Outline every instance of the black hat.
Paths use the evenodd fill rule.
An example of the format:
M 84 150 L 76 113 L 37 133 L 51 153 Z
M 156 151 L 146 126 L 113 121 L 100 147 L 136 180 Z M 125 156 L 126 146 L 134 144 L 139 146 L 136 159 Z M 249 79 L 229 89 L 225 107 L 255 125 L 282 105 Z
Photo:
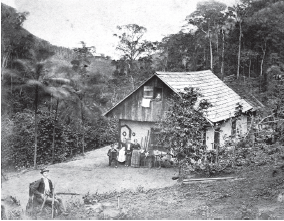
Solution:
M 41 169 L 40 173 L 43 174 L 44 172 L 48 172 L 50 171 L 46 168 L 42 168 L 44 169 Z

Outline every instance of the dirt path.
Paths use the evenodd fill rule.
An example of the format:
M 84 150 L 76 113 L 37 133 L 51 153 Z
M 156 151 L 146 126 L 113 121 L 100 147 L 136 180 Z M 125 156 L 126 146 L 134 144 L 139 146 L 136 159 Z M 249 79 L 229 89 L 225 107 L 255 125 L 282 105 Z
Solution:
M 118 168 L 108 167 L 108 158 L 106 154 L 109 146 L 106 147 L 89 152 L 84 156 L 80 156 L 74 161 L 47 166 L 49 167 L 51 180 L 56 184 L 56 192 L 73 192 L 81 194 L 86 194 L 87 192 L 94 193 L 96 192 L 101 193 L 107 192 L 115 190 L 119 191 L 125 189 L 135 190 L 140 186 L 146 189 L 169 187 L 177 183 L 170 178 L 177 174 L 177 170 L 172 168 L 163 168 L 159 170 L 152 168 L 132 168 L 119 165 Z M 7 174 L 9 179 L 2 183 L 1 197 L 2 199 L 8 196 L 12 196 L 19 200 L 23 209 L 24 209 L 28 200 L 28 188 L 30 183 L 40 178 L 39 170 L 33 170 L 24 172 L 16 174 Z

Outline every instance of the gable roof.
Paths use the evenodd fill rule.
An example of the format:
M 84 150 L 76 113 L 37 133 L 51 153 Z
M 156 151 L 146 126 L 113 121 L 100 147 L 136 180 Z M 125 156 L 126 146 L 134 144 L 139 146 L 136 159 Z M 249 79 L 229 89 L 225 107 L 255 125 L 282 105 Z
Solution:
M 146 80 L 143 84 L 118 103 L 112 108 L 103 115 L 105 115 L 113 109 L 119 104 L 132 94 L 149 80 L 153 77 L 156 76 L 166 84 L 170 88 L 176 93 L 181 92 L 186 87 L 200 88 L 200 93 L 204 96 L 203 99 L 206 99 L 214 106 L 209 108 L 205 117 L 210 121 L 214 123 L 224 120 L 234 116 L 236 104 L 241 103 L 243 107 L 243 113 L 254 108 L 230 88 L 215 75 L 209 70 L 205 71 L 189 72 L 158 72 L 150 78 Z
M 254 110 L 260 109 L 265 107 L 265 105 L 261 102 L 251 93 L 246 89 L 243 89 L 245 88 L 239 86 L 239 84 L 235 75 L 231 75 L 224 77 L 224 78 L 223 82 L 233 90 L 244 99 L 251 105 L 253 106 Z M 253 81 L 254 79 L 255 81 L 258 79 L 254 78 L 249 78 Z M 243 76 L 239 76 L 242 77 L 244 78 L 245 81 L 245 77 Z
M 209 108 L 206 117 L 212 122 L 216 122 L 224 120 L 234 116 L 236 105 L 237 103 L 241 103 L 243 106 L 243 113 L 254 108 L 230 88 L 215 75 L 209 70 L 204 71 L 190 72 L 158 72 L 156 73 L 159 78 L 173 89 L 177 93 L 187 87 L 200 88 L 200 93 L 204 96 L 203 99 L 206 99 L 214 106 Z

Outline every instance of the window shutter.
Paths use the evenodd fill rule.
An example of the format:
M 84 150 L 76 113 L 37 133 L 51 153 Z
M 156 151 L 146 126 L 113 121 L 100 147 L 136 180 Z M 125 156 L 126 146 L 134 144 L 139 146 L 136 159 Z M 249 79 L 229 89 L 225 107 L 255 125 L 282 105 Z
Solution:
M 146 98 L 153 98 L 154 92 L 153 87 L 151 86 L 144 86 L 144 93 L 143 97 Z

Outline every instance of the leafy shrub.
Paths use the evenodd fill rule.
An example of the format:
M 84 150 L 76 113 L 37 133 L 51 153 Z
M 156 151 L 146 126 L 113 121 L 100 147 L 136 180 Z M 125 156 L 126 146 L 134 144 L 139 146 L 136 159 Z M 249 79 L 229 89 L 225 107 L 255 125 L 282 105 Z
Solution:
M 24 112 L 15 114 L 13 121 L 9 123 L 11 132 L 5 134 L 5 139 L 2 140 L 2 166 L 12 165 L 17 168 L 28 167 L 32 166 L 34 162 L 34 134 L 35 130 L 34 119 L 34 113 L 29 110 L 25 110 Z M 59 120 L 56 122 L 55 129 L 54 163 L 62 162 L 76 154 L 82 153 L 82 133 L 80 133 L 69 125 L 65 124 Z M 96 149 L 103 145 L 108 144 L 117 140 L 117 120 L 113 119 L 108 119 L 103 117 L 99 117 L 85 127 L 85 139 L 86 151 Z M 38 136 L 37 159 L 37 164 L 49 164 L 52 160 L 52 150 L 53 134 L 54 118 L 53 113 L 41 111 L 38 114 Z M 8 121 L 2 121 L 2 128 L 4 126 L 8 127 Z

